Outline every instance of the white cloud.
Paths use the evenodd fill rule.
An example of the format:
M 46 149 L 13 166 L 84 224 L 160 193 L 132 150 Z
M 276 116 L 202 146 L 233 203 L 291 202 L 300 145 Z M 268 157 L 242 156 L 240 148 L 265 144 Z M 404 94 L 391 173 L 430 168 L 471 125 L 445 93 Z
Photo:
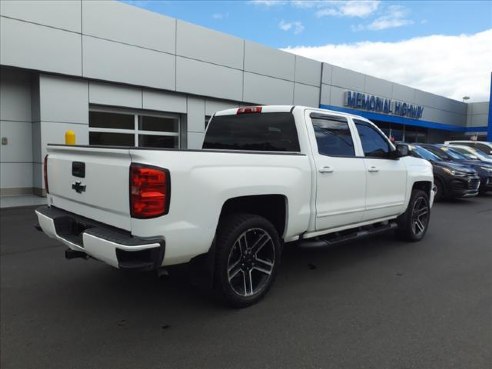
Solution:
M 455 36 L 435 35 L 415 38 L 397 42 L 362 42 L 353 44 L 329 45 L 314 47 L 290 47 L 283 50 L 296 54 L 357 71 L 373 76 L 410 86 L 426 91 L 458 100 L 465 96 L 470 96 L 472 101 L 485 101 L 489 99 L 490 79 L 492 68 L 492 28 L 485 31 L 470 35 L 459 35 Z
M 229 17 L 229 13 L 216 13 L 212 15 L 212 18 L 216 20 L 222 20 Z
M 257 5 L 268 7 L 276 6 L 280 5 L 284 5 L 288 2 L 287 1 L 273 0 L 251 0 L 250 3 Z
M 393 5 L 387 8 L 387 13 L 379 17 L 367 26 L 367 29 L 372 30 L 383 30 L 391 28 L 397 28 L 402 26 L 409 25 L 414 23 L 413 21 L 406 18 L 408 13 L 408 12 L 403 6 Z
M 292 30 L 294 34 L 299 34 L 303 32 L 304 28 L 303 24 L 302 23 L 298 21 L 290 22 L 286 22 L 282 19 L 279 24 L 279 28 L 284 31 L 288 31 Z
M 348 17 L 367 17 L 376 11 L 380 4 L 381 0 L 292 0 L 288 1 L 272 0 L 251 0 L 250 3 L 256 5 L 263 6 L 268 8 L 281 5 L 291 5 L 292 7 L 304 9 L 316 9 L 315 13 L 317 17 L 331 16 Z
M 316 15 L 317 17 L 332 16 L 353 17 L 357 17 L 361 18 L 366 17 L 374 13 L 378 8 L 380 4 L 380 0 L 350 0 L 348 1 L 330 1 L 320 2 L 318 5 L 319 10 L 317 10 Z

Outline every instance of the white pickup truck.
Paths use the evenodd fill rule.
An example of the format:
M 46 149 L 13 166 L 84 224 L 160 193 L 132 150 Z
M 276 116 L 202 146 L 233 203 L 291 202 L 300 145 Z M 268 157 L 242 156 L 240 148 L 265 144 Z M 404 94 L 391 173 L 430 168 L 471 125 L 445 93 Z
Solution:
M 395 228 L 400 237 L 412 241 L 422 240 L 428 227 L 434 195 L 432 166 L 427 161 L 407 156 L 407 146 L 394 146 L 374 124 L 362 117 L 332 111 L 296 106 L 259 106 L 219 111 L 212 117 L 207 129 L 202 150 L 154 149 L 145 148 L 49 145 L 44 167 L 48 206 L 36 209 L 40 230 L 67 245 L 66 258 L 92 257 L 120 269 L 145 270 L 160 270 L 172 265 L 188 263 L 210 281 L 227 303 L 239 307 L 251 305 L 263 297 L 272 285 L 278 271 L 283 245 L 292 242 L 303 246 L 320 247 Z

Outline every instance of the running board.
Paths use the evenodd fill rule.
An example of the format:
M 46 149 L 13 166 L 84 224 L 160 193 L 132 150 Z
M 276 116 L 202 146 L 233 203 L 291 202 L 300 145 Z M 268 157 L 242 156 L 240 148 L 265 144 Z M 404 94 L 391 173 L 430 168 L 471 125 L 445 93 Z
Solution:
M 366 226 L 357 228 L 353 230 L 349 230 L 337 232 L 323 236 L 317 237 L 310 239 L 303 239 L 298 242 L 298 247 L 309 248 L 315 248 L 326 247 L 355 240 L 364 238 L 389 231 L 397 228 L 397 222 L 390 222 L 383 224 Z

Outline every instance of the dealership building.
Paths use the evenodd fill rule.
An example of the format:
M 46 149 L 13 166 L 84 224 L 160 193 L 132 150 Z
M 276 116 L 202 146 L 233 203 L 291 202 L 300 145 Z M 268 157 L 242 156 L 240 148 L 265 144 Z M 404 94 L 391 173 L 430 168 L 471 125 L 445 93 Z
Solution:
M 65 131 L 74 130 L 78 144 L 103 145 L 125 145 L 151 147 L 200 148 L 209 117 L 217 110 L 255 104 L 274 104 L 303 105 L 353 113 L 369 118 L 395 140 L 411 142 L 442 142 L 446 139 L 475 136 L 492 140 L 492 130 L 490 102 L 464 103 L 396 83 L 292 54 L 118 2 L 73 1 L 0 1 L 0 122 L 1 126 L 0 195 L 43 194 L 42 163 L 48 143 L 64 143 Z

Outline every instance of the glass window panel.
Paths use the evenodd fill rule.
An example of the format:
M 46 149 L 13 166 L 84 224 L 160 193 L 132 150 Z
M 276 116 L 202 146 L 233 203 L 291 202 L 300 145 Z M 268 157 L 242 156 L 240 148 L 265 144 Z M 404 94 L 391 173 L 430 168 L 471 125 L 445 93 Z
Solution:
M 89 132 L 89 145 L 96 145 L 119 146 L 134 146 L 134 135 L 132 134 L 115 133 L 105 132 Z
M 96 128 L 124 129 L 129 129 L 133 130 L 135 128 L 134 123 L 134 115 L 105 112 L 90 111 L 89 116 L 89 127 Z
M 139 129 L 142 130 L 149 131 L 170 132 L 178 132 L 179 128 L 179 120 L 176 118 L 164 117 L 140 116 Z
M 210 122 L 203 146 L 204 149 L 248 150 L 255 151 L 280 151 L 299 152 L 300 150 L 296 127 L 293 115 L 289 112 L 277 112 L 275 113 L 257 113 L 234 115 L 215 116 Z
M 178 148 L 179 140 L 177 136 L 168 136 L 146 135 L 139 135 L 139 147 L 163 148 Z
M 318 147 L 318 151 L 321 155 L 334 156 L 355 156 L 354 146 L 349 127 L 347 121 L 344 119 L 330 119 L 330 117 L 322 118 L 314 118 L 312 114 L 312 121 L 315 133 L 315 135 Z
M 354 120 L 360 137 L 365 157 L 387 158 L 390 151 L 390 147 L 389 144 L 383 136 L 370 124 L 366 122 L 358 120 Z

